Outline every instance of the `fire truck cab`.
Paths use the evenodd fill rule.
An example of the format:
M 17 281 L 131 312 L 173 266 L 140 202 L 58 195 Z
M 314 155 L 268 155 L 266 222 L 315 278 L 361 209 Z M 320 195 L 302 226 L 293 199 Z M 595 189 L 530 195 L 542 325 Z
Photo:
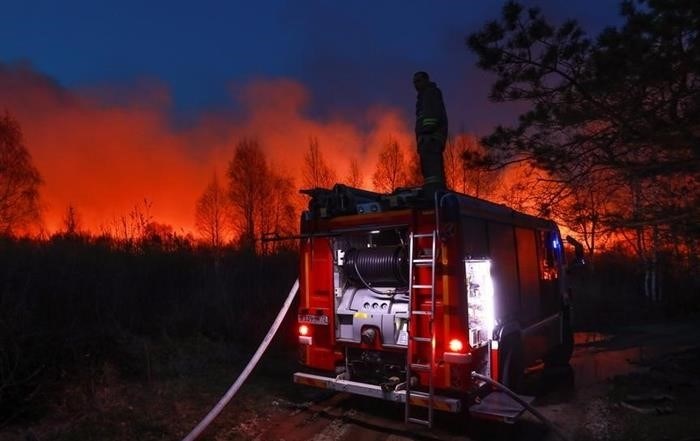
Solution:
M 432 426 L 434 410 L 458 412 L 468 407 L 473 414 L 511 421 L 521 413 L 523 408 L 503 411 L 503 397 L 488 401 L 493 392 L 487 383 L 471 377 L 475 371 L 518 391 L 526 367 L 541 359 L 550 364 L 567 364 L 573 347 L 569 300 L 564 280 L 562 243 L 556 223 L 517 212 L 507 207 L 454 192 L 439 193 L 433 200 L 424 200 L 419 189 L 404 189 L 386 195 L 338 185 L 331 189 L 305 190 L 312 198 L 301 219 L 300 300 L 298 313 L 299 353 L 303 371 L 293 374 L 296 383 L 368 396 L 405 404 L 406 421 Z

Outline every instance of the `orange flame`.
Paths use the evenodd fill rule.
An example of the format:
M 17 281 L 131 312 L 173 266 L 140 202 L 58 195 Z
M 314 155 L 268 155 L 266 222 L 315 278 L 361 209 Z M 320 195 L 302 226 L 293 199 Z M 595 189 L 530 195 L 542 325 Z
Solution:
M 44 217 L 48 232 L 60 231 L 67 206 L 72 205 L 77 210 L 84 228 L 94 233 L 99 232 L 120 216 L 124 216 L 145 199 L 151 203 L 150 214 L 156 222 L 172 225 L 176 231 L 194 232 L 194 205 L 214 172 L 223 177 L 237 142 L 243 137 L 254 137 L 259 140 L 275 169 L 295 178 L 297 187 L 302 181 L 300 175 L 304 153 L 312 136 L 317 139 L 327 162 L 341 180 L 348 175 L 351 159 L 358 159 L 366 188 L 370 186 L 379 150 L 389 137 L 395 138 L 406 150 L 413 148 L 413 136 L 408 120 L 400 110 L 377 106 L 370 109 L 356 121 L 334 118 L 315 120 L 303 114 L 310 95 L 304 86 L 291 80 L 256 80 L 246 85 L 234 96 L 245 108 L 244 117 L 236 118 L 224 112 L 203 114 L 187 129 L 176 128 L 170 123 L 171 101 L 167 88 L 154 82 L 140 82 L 130 92 L 107 87 L 75 90 L 62 88 L 50 79 L 26 66 L 0 66 L 0 95 L 3 107 L 17 118 L 22 127 L 26 146 L 45 181 L 41 193 L 45 208 Z M 370 130 L 360 129 L 362 122 L 369 126 Z

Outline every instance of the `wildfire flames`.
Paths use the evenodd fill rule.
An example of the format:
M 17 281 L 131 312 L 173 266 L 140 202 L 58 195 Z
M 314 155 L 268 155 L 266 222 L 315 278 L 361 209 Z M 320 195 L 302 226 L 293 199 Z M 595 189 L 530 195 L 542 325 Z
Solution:
M 358 160 L 366 188 L 371 186 L 371 174 L 375 167 L 379 149 L 388 138 L 393 138 L 405 149 L 413 148 L 413 134 L 405 112 L 380 106 L 373 107 L 355 121 L 339 118 L 313 119 L 303 114 L 311 97 L 304 86 L 291 80 L 255 80 L 230 97 L 243 107 L 240 118 L 224 111 L 204 114 L 186 128 L 177 128 L 171 121 L 172 109 L 170 93 L 164 86 L 151 82 L 136 85 L 127 92 L 111 88 L 67 89 L 28 66 L 0 66 L 0 107 L 13 115 L 22 127 L 25 143 L 44 181 L 41 191 L 45 226 L 49 232 L 60 230 L 68 206 L 75 207 L 84 229 L 97 233 L 144 201 L 148 201 L 150 214 L 156 222 L 172 225 L 176 231 L 194 232 L 194 204 L 215 172 L 222 177 L 241 137 L 257 138 L 274 169 L 294 178 L 297 187 L 301 186 L 300 170 L 310 137 L 316 138 L 326 161 L 335 171 L 340 181 L 349 174 L 351 160 Z

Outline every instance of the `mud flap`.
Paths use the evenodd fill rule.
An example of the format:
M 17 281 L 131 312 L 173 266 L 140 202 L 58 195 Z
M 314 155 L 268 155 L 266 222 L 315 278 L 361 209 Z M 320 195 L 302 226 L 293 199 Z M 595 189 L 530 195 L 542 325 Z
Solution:
M 482 418 L 501 421 L 510 424 L 514 423 L 519 416 L 524 412 L 525 408 L 519 403 L 504 392 L 497 391 L 493 391 L 483 398 L 477 403 L 469 407 L 470 415 L 477 418 Z M 534 400 L 534 397 L 528 396 L 521 396 L 519 397 L 529 404 Z

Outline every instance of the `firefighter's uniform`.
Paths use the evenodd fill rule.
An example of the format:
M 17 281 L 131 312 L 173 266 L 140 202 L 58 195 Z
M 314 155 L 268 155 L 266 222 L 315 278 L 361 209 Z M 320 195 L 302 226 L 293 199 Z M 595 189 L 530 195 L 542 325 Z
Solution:
M 417 146 L 424 183 L 424 191 L 427 197 L 432 198 L 435 192 L 446 188 L 444 171 L 443 152 L 446 144 L 448 124 L 446 112 L 441 92 L 434 82 L 429 82 L 426 74 L 423 88 L 417 87 L 416 117 L 415 130 L 417 141 Z

